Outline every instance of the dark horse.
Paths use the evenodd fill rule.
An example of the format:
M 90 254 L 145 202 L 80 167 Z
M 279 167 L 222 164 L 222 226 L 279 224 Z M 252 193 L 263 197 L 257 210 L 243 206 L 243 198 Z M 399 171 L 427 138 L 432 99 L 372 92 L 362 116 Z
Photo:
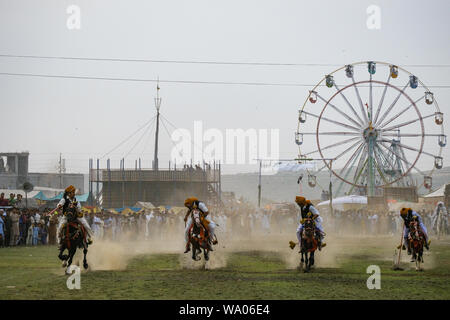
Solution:
M 409 225 L 409 231 L 408 238 L 409 246 L 411 250 L 412 257 L 412 261 L 414 261 L 416 265 L 416 271 L 421 271 L 420 264 L 424 262 L 423 257 L 423 250 L 425 239 L 425 237 L 418 223 L 417 219 L 413 219 Z
M 303 268 L 303 264 L 305 265 L 304 272 L 308 272 L 314 264 L 314 253 L 318 245 L 318 241 L 316 235 L 316 229 L 314 220 L 309 217 L 305 219 L 303 226 L 303 231 L 301 237 L 301 263 L 300 268 Z M 308 255 L 309 252 L 309 257 Z
M 209 234 L 208 230 L 204 226 L 201 220 L 201 214 L 199 210 L 193 210 L 191 214 L 192 221 L 193 221 L 191 229 L 189 234 L 190 238 L 190 242 L 192 245 L 192 259 L 197 261 L 201 259 L 201 257 L 197 255 L 202 252 L 202 248 L 203 249 L 205 261 L 209 260 L 210 243 Z
M 61 242 L 60 247 L 59 259 L 63 261 L 63 266 L 68 268 L 72 263 L 73 258 L 76 252 L 77 248 L 83 248 L 83 252 L 84 256 L 83 261 L 83 266 L 86 270 L 88 268 L 88 264 L 86 259 L 88 244 L 86 240 L 86 231 L 83 225 L 77 221 L 77 215 L 73 213 L 68 213 L 66 217 L 67 217 L 67 222 L 65 226 L 63 226 Z M 66 248 L 68 251 L 68 255 L 64 254 L 63 253 Z

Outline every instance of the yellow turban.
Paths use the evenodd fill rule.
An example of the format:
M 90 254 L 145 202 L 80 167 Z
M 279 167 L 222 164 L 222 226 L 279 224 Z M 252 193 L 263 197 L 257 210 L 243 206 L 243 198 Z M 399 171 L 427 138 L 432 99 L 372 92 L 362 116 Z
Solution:
M 301 196 L 296 196 L 295 201 L 297 204 L 301 205 L 305 205 L 306 203 L 306 198 Z
M 195 197 L 189 197 L 191 198 L 187 198 L 184 203 L 185 206 L 187 207 L 192 205 L 195 201 L 200 201 Z
M 65 191 L 66 193 L 75 192 L 76 189 L 75 188 L 73 185 L 71 185 L 65 189 Z

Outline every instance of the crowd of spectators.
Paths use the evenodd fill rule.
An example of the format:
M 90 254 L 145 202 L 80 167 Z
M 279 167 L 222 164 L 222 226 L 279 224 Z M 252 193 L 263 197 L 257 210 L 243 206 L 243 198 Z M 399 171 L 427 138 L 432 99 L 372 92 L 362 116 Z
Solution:
M 158 208 L 143 210 L 139 213 L 119 214 L 104 210 L 94 213 L 86 213 L 85 217 L 94 232 L 94 239 L 113 241 L 146 240 L 170 240 L 176 235 L 183 236 L 185 227 L 184 219 L 186 210 L 175 212 Z M 223 239 L 232 236 L 250 239 L 254 236 L 286 234 L 294 234 L 301 218 L 299 209 L 295 205 L 282 208 L 278 207 L 259 208 L 241 199 L 220 210 L 212 208 L 210 217 L 217 225 L 216 233 Z M 8 205 L 13 203 L 13 207 L 5 210 L 0 209 L 0 247 L 25 245 L 32 246 L 36 245 L 57 244 L 57 227 L 61 218 L 61 213 L 50 215 L 50 209 L 42 210 L 21 208 L 17 206 L 22 200 L 16 199 L 15 203 L 8 201 Z M 349 210 L 343 211 L 335 210 L 330 214 L 327 209 L 319 209 L 323 220 L 323 226 L 326 233 L 342 236 L 377 236 L 381 235 L 392 236 L 401 234 L 403 222 L 398 212 L 366 210 Z M 433 234 L 432 223 L 432 215 L 434 210 L 423 210 L 419 212 L 422 217 L 430 235 Z M 0 197 L 0 204 L 6 204 L 3 193 Z

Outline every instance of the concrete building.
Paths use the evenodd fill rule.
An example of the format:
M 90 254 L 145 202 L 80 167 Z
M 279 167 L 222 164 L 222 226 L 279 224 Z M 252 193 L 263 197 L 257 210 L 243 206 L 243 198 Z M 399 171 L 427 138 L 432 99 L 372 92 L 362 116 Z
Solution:
M 0 189 L 21 189 L 24 182 L 30 182 L 35 186 L 59 189 L 63 189 L 69 185 L 73 185 L 80 190 L 80 193 L 84 193 L 84 174 L 64 173 L 32 173 L 28 172 L 29 154 L 28 152 L 23 152 L 21 153 L 0 153 Z

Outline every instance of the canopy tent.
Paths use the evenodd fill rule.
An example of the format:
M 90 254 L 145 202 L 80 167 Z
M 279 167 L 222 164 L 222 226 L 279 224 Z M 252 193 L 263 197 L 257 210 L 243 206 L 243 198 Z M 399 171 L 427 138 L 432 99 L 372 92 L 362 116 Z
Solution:
M 145 209 L 152 209 L 156 207 L 150 202 L 146 202 L 138 201 L 133 207 Z
M 332 199 L 332 204 L 334 208 L 341 210 L 346 210 L 359 209 L 364 207 L 367 206 L 367 197 L 365 196 L 351 195 L 348 196 L 340 197 Z M 330 204 L 330 200 L 325 201 L 321 202 L 317 205 L 317 207 L 322 206 L 329 206 Z
M 44 191 L 40 191 L 32 198 L 37 199 L 43 201 L 56 201 L 61 200 L 63 196 L 63 192 L 62 192 L 55 196 L 51 197 L 47 197 L 43 192 Z M 87 202 L 89 195 L 89 193 L 85 193 L 85 194 L 75 196 L 78 201 L 81 202 Z
M 172 207 L 169 209 L 169 213 L 173 213 L 173 214 L 177 215 L 181 213 L 185 213 L 187 212 L 187 208 L 183 207 Z
M 101 212 L 101 209 L 99 207 L 93 206 L 83 206 L 82 208 L 82 212 L 85 213 L 96 213 Z
M 125 207 L 123 208 L 118 208 L 114 210 L 117 212 L 123 214 L 138 213 L 144 210 L 142 208 L 132 207 Z
M 424 196 L 424 198 L 429 198 L 440 197 L 444 197 L 445 189 L 446 185 L 445 184 L 433 192 L 430 193 Z

